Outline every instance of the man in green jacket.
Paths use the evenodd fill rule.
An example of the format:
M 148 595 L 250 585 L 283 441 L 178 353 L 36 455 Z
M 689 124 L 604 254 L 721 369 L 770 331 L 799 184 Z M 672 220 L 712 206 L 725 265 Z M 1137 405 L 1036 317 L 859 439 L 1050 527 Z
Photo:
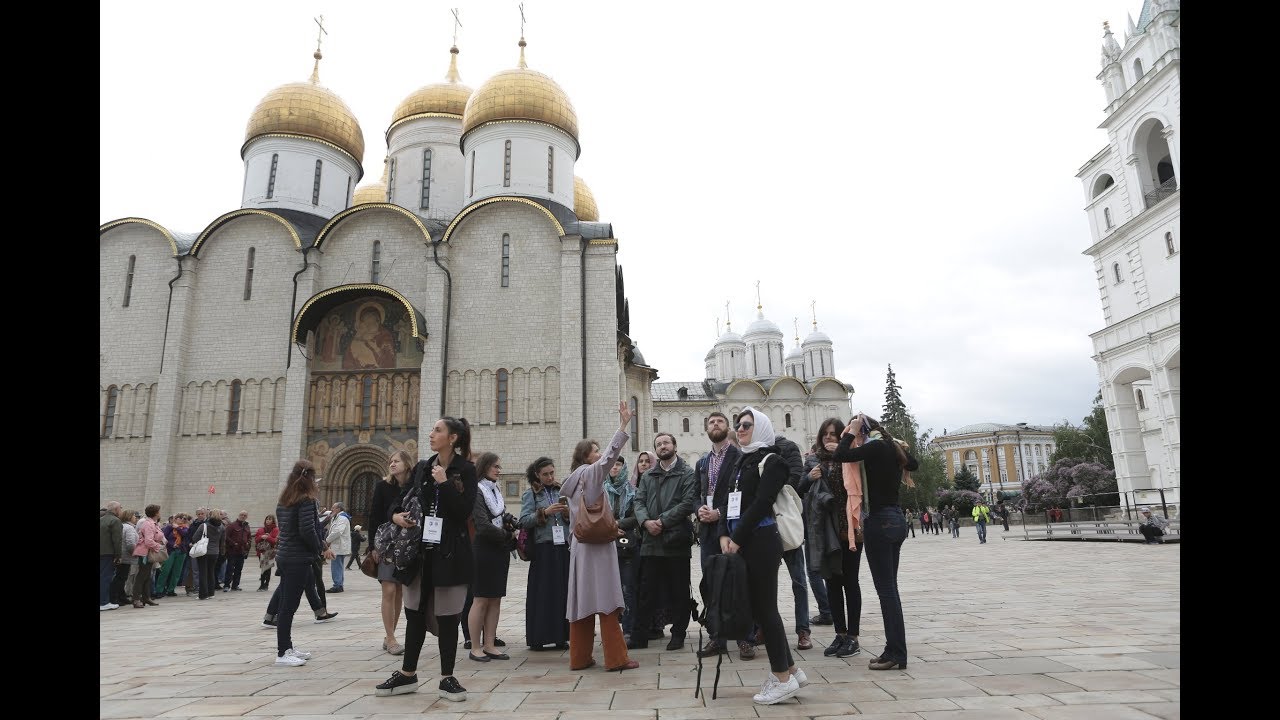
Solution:
M 106 503 L 104 513 L 100 515 L 100 611 L 112 610 L 118 608 L 117 604 L 111 603 L 109 597 L 110 584 L 115 574 L 115 566 L 123 554 L 123 538 L 122 523 L 119 517 L 122 505 L 118 502 L 113 500 Z
M 633 513 L 641 529 L 639 597 L 632 638 L 628 645 L 630 649 L 646 648 L 649 640 L 643 631 L 648 628 L 657 605 L 667 608 L 672 635 L 666 650 L 682 649 L 690 617 L 690 564 L 693 529 L 691 515 L 696 505 L 698 486 L 693 468 L 676 454 L 676 440 L 670 433 L 660 433 L 655 437 L 654 446 L 658 461 L 640 480 L 632 503 Z

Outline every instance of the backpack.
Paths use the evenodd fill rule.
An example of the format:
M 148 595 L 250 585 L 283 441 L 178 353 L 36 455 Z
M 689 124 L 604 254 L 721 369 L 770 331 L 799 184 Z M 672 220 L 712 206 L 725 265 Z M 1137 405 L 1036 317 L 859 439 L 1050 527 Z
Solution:
M 702 628 L 706 628 L 711 635 L 722 641 L 745 639 L 751 632 L 754 626 L 747 581 L 747 568 L 745 559 L 738 553 L 717 553 L 708 558 L 699 587 L 703 602 L 703 608 L 697 619 L 699 625 L 699 647 L 702 647 Z M 718 682 L 724 653 L 719 653 L 717 662 L 715 679 L 713 685 L 713 699 L 717 697 Z M 703 659 L 699 655 L 695 699 L 699 694 Z
M 789 484 L 784 484 L 777 496 L 773 508 L 776 522 L 782 541 L 783 551 L 787 552 L 800 547 L 804 540 L 804 523 L 802 515 L 803 506 L 800 498 L 795 489 Z M 775 457 L 776 453 L 769 453 L 760 462 L 758 468 L 759 475 L 763 476 L 765 464 L 770 457 Z
M 382 524 L 378 529 L 375 544 L 379 557 L 392 563 L 396 567 L 392 575 L 397 581 L 407 585 L 412 583 L 420 567 L 418 560 L 421 550 L 421 542 L 423 531 L 423 514 L 421 504 L 420 482 L 415 482 L 404 505 L 404 510 L 413 524 L 411 528 L 403 528 L 390 521 Z

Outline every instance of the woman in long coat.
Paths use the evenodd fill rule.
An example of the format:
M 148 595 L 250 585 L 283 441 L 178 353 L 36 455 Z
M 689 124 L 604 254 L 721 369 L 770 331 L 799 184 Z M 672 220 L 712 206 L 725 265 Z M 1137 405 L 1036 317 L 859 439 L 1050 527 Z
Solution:
M 608 670 L 634 669 L 640 665 L 629 658 L 620 623 L 621 614 L 624 604 L 615 543 L 581 543 L 570 533 L 570 564 L 566 617 L 570 623 L 570 670 L 581 670 L 593 666 L 595 616 L 599 615 L 605 666 Z M 589 505 L 601 502 L 608 473 L 629 437 L 626 429 L 633 415 L 626 402 L 619 402 L 620 429 L 614 434 L 606 454 L 601 455 L 598 443 L 592 440 L 581 440 L 575 448 L 571 473 L 562 486 L 562 494 L 568 498 L 570 515 L 569 528 L 575 527 L 581 501 Z

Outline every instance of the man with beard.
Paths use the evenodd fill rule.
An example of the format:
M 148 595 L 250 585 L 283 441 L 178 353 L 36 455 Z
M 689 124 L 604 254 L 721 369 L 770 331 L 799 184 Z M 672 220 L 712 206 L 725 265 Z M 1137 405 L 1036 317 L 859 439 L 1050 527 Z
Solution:
M 633 512 L 641 529 L 639 600 L 633 629 L 648 628 L 656 606 L 668 607 L 671 624 L 671 637 L 666 649 L 672 651 L 682 649 L 689 621 L 691 543 L 693 539 L 693 528 L 690 516 L 695 506 L 698 487 L 693 470 L 676 453 L 676 440 L 669 432 L 655 436 L 654 447 L 658 462 L 640 479 L 636 494 L 632 501 Z M 640 632 L 633 632 L 628 649 L 647 648 L 649 638 Z
M 717 529 L 717 523 L 727 511 L 728 495 L 731 489 L 731 482 L 721 482 L 722 477 L 727 479 L 732 472 L 741 454 L 738 448 L 729 440 L 729 421 L 723 413 L 717 411 L 711 413 L 706 422 L 706 431 L 713 447 L 698 460 L 695 466 L 695 477 L 699 489 L 697 515 L 702 568 L 705 573 L 709 558 L 720 552 Z M 725 650 L 725 641 L 712 636 L 698 654 L 703 657 L 712 657 Z M 755 650 L 752 644 L 743 640 L 738 641 L 741 660 L 749 660 L 755 657 Z

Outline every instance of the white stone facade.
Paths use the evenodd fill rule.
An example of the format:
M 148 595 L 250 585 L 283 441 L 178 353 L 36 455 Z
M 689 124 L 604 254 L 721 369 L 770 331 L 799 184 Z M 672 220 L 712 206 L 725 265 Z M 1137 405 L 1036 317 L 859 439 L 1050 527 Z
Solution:
M 246 147 L 244 208 L 229 211 L 196 234 L 175 233 L 143 218 L 125 218 L 100 227 L 100 493 L 131 506 L 160 503 L 162 515 L 205 505 L 250 512 L 256 524 L 273 510 L 284 478 L 297 458 L 309 458 L 321 469 L 323 502 L 346 501 L 357 516 L 392 450 L 405 449 L 425 458 L 431 426 L 442 414 L 468 418 L 473 427 L 472 451 L 495 451 L 504 459 L 503 488 L 511 502 L 525 489 L 524 468 L 540 455 L 554 458 L 559 476 L 568 475 L 573 447 L 585 436 L 606 443 L 617 427 L 617 403 L 625 398 L 651 419 L 653 369 L 629 360 L 632 344 L 621 321 L 617 244 L 607 223 L 579 223 L 573 211 L 575 142 L 559 130 L 537 123 L 501 122 L 476 129 L 467 146 L 486 150 L 513 141 L 513 183 L 503 187 L 501 158 L 468 202 L 469 171 L 457 146 L 460 124 L 455 119 L 427 117 L 400 124 L 391 135 L 391 202 L 350 205 L 352 189 L 359 167 L 324 141 L 264 135 Z M 421 208 L 423 149 L 433 152 L 431 206 Z M 552 192 L 546 192 L 546 146 L 556 149 Z M 322 161 L 321 202 L 311 205 L 315 161 Z M 265 197 L 272 155 L 279 155 L 272 200 Z
M 1084 188 L 1093 244 L 1084 253 L 1093 258 L 1105 326 L 1092 337 L 1120 491 L 1143 491 L 1180 486 L 1180 3 L 1176 0 L 1145 0 L 1138 20 L 1127 29 L 1122 47 L 1107 27 L 1104 32 L 1100 81 L 1104 89 L 1107 116 L 1102 125 L 1109 143 L 1076 173 Z M 1177 502 L 1176 492 L 1165 498 Z

